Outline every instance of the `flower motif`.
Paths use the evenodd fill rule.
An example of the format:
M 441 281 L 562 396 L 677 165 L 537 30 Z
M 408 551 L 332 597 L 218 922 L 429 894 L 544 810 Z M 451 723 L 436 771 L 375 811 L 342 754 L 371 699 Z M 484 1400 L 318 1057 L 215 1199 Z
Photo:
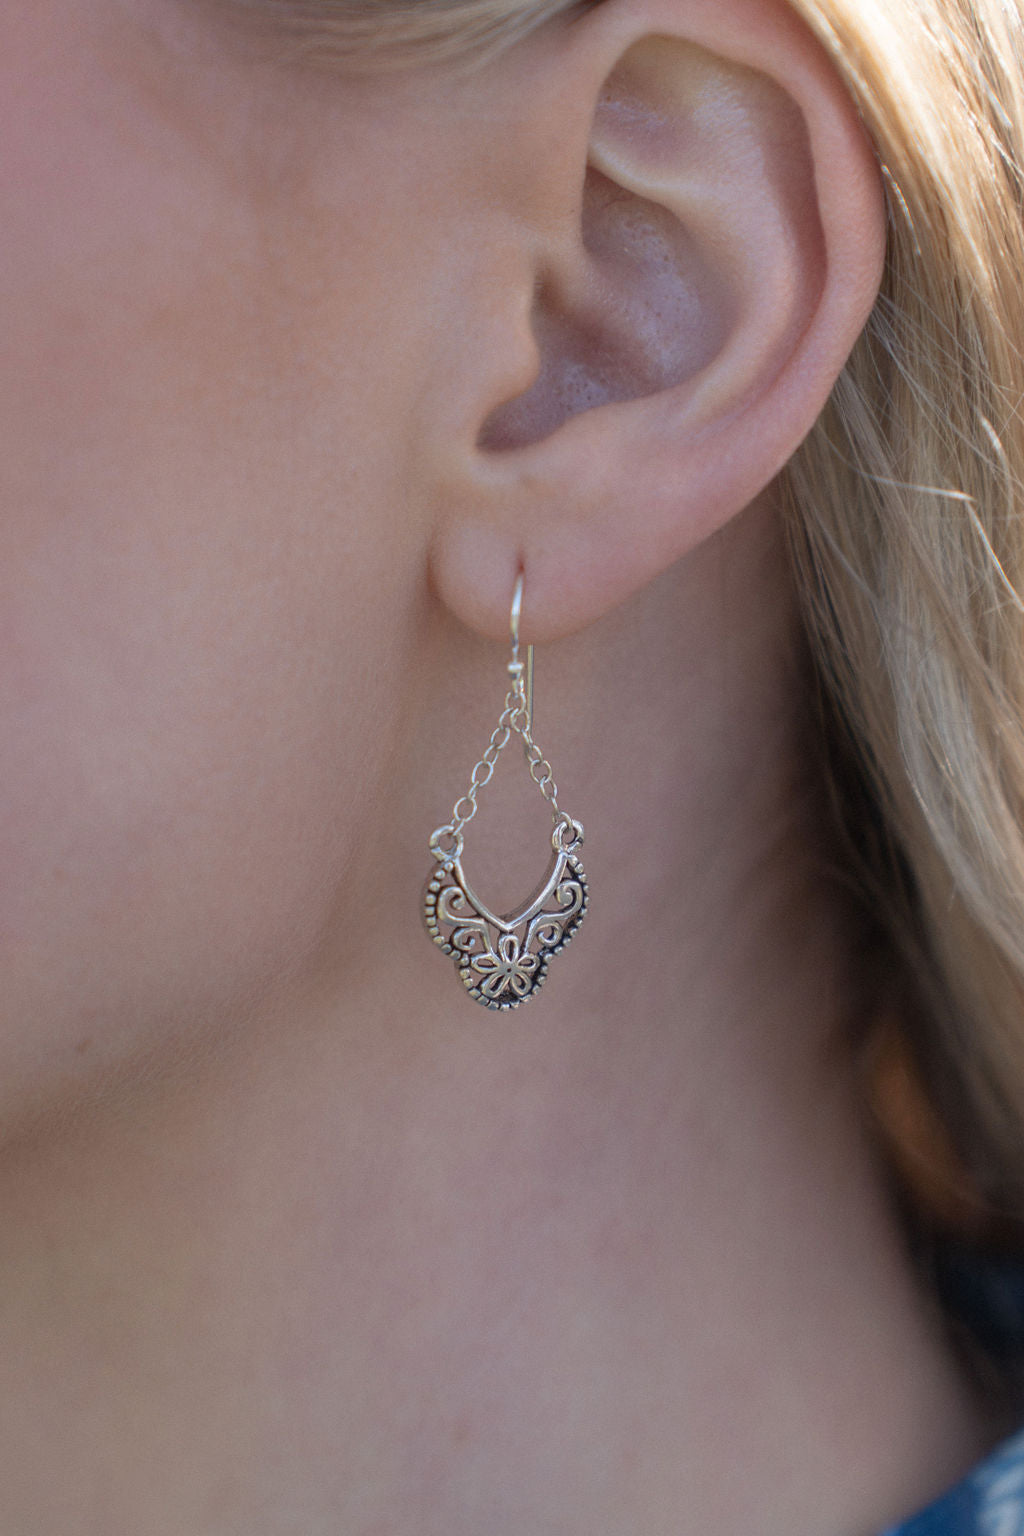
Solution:
M 504 993 L 511 992 L 517 1000 L 522 1000 L 529 994 L 539 967 L 539 960 L 535 955 L 521 951 L 517 937 L 511 933 L 503 933 L 497 939 L 497 952 L 491 952 L 475 957 L 472 962 L 472 969 L 484 978 L 480 983 L 480 992 L 492 1000 L 499 1000 Z

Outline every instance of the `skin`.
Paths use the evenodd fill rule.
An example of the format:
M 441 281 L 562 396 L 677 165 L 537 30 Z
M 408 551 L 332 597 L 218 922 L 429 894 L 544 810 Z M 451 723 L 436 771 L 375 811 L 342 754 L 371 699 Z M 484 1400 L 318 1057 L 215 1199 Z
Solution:
M 549 568 L 533 548 L 539 732 L 570 810 L 585 822 L 594 908 L 539 999 L 509 1021 L 475 1011 L 417 923 L 429 831 L 445 818 L 497 716 L 506 683 L 500 643 L 517 553 L 508 533 L 561 484 L 544 453 L 574 455 L 590 426 L 557 386 L 569 353 L 591 366 L 567 280 L 531 324 L 535 251 L 555 265 L 567 226 L 554 113 L 584 94 L 632 37 L 615 4 L 590 32 L 547 31 L 480 74 L 425 69 L 373 78 L 305 71 L 211 9 L 169 0 L 37 0 L 0 18 L 0 265 L 4 289 L 0 415 L 0 975 L 0 1501 L 5 1527 L 30 1535 L 161 1534 L 691 1536 L 718 1528 L 849 1536 L 879 1528 L 938 1491 L 980 1450 L 985 1425 L 909 1268 L 841 1041 L 861 998 L 852 922 L 822 872 L 823 833 L 806 749 L 799 633 L 768 480 L 853 336 L 831 298 L 829 217 L 808 209 L 790 111 L 763 90 L 725 144 L 768 125 L 789 263 L 778 335 L 733 374 L 707 375 L 758 283 L 742 219 L 722 224 L 733 267 L 678 256 L 681 339 L 658 363 L 625 345 L 602 403 L 629 408 L 678 387 L 703 403 L 705 433 L 750 409 L 750 486 L 721 463 L 714 521 L 666 535 L 641 486 L 610 554 L 579 495 L 581 574 L 557 616 L 558 523 Z M 531 888 L 544 858 L 545 810 L 510 756 L 473 828 L 473 866 L 495 906 Z M 593 173 L 583 194 L 593 242 L 611 252 L 611 288 L 582 285 L 595 316 L 639 324 L 614 283 L 624 201 Z M 648 163 L 612 121 L 599 176 Z M 461 509 L 486 507 L 486 539 Z

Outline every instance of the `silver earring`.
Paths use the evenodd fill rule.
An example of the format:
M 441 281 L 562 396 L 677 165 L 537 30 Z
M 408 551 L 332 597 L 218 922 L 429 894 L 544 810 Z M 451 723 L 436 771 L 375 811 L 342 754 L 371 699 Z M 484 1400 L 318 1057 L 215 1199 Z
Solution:
M 432 832 L 428 845 L 439 866 L 428 880 L 424 900 L 424 920 L 429 935 L 444 952 L 454 958 L 457 972 L 472 999 L 490 1009 L 511 1009 L 532 998 L 543 984 L 551 959 L 561 953 L 581 923 L 588 904 L 588 887 L 579 853 L 584 840 L 584 826 L 559 808 L 552 769 L 532 737 L 533 687 L 533 646 L 527 646 L 525 664 L 520 658 L 519 630 L 524 578 L 521 572 L 516 580 L 510 613 L 511 657 L 507 667 L 511 681 L 499 720 L 483 755 L 473 769 L 468 792 L 456 802 L 450 822 Z M 474 893 L 463 870 L 463 830 L 476 814 L 478 795 L 492 777 L 499 755 L 514 734 L 521 738 L 529 773 L 553 813 L 552 856 L 546 875 L 533 897 L 504 917 L 493 914 Z

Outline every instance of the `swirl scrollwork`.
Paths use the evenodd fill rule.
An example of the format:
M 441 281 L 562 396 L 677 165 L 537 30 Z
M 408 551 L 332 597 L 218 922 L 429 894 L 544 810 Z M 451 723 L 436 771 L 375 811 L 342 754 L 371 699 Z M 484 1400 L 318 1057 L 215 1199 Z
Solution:
M 577 850 L 582 840 L 582 827 L 570 848 L 556 845 L 547 876 L 535 895 L 519 910 L 504 916 L 494 915 L 474 894 L 457 855 L 445 860 L 429 879 L 424 897 L 424 921 L 432 940 L 455 960 L 457 970 L 471 998 L 490 1009 L 510 1010 L 533 997 L 544 982 L 551 959 L 565 948 L 585 915 L 588 897 L 586 877 Z

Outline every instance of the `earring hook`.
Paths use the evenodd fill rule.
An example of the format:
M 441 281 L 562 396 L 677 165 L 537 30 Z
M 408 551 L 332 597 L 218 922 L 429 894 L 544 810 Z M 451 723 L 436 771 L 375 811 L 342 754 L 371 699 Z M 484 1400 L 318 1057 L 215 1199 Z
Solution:
M 520 661 L 520 644 L 519 633 L 524 581 L 524 574 L 521 569 L 517 576 L 513 592 L 510 614 L 511 658 L 508 668 L 509 673 L 516 685 L 522 684 L 525 719 L 525 733 L 527 737 L 532 736 L 534 667 L 534 646 L 526 645 L 525 677 L 524 679 L 524 664 Z

